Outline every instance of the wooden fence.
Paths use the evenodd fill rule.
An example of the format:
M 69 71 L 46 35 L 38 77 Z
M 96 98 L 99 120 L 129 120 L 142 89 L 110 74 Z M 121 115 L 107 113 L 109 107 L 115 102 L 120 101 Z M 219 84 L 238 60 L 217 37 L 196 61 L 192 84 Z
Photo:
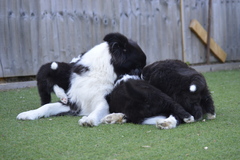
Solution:
M 72 58 L 102 42 L 104 35 L 110 32 L 119 32 L 136 41 L 137 41 L 147 56 L 147 63 L 151 63 L 157 60 L 170 59 L 182 59 L 182 34 L 185 38 L 185 43 L 186 61 L 192 64 L 205 63 L 206 47 L 189 28 L 190 20 L 197 19 L 207 30 L 208 8 L 208 0 L 183 0 L 183 10 L 184 22 L 181 21 L 181 9 L 180 0 L 0 0 L 0 77 L 24 76 L 35 75 L 41 65 L 51 61 L 60 61 L 69 62 Z M 227 54 L 227 61 L 240 61 L 240 16 L 239 12 L 240 8 L 240 0 L 213 0 L 212 7 L 212 19 L 211 36 L 223 49 Z M 219 62 L 216 58 L 211 55 L 210 62 Z M 183 25 L 183 35 L 181 30 Z

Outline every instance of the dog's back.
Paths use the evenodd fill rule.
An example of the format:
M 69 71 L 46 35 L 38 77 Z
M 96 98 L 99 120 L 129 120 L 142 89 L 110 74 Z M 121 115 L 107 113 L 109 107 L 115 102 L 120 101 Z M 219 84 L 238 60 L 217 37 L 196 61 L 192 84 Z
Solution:
M 195 119 L 201 119 L 204 113 L 215 114 L 215 111 L 212 98 L 208 89 L 206 81 L 203 75 L 187 65 L 181 61 L 177 60 L 166 60 L 164 61 L 159 61 L 147 66 L 143 70 L 143 76 L 142 74 L 143 79 L 147 81 L 152 85 L 163 91 L 163 92 L 167 94 L 186 109 L 190 113 L 194 116 Z

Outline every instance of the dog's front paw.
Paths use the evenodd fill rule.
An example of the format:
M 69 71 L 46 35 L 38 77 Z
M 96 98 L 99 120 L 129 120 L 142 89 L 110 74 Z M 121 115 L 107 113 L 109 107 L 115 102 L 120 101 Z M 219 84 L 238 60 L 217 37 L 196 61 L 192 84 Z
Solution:
M 194 122 L 194 118 L 195 117 L 191 116 L 187 118 L 185 118 L 183 119 L 185 123 L 189 123 Z
M 99 125 L 98 124 L 95 120 L 86 116 L 84 116 L 78 121 L 79 125 L 84 126 L 91 127 Z
M 160 129 L 171 129 L 176 127 L 177 125 L 177 120 L 172 115 L 166 119 L 160 119 L 156 120 L 156 127 Z
M 19 120 L 35 120 L 40 118 L 39 114 L 34 110 L 30 110 L 30 111 L 23 112 L 17 115 L 19 116 L 15 117 Z
M 114 113 L 110 114 L 104 117 L 101 121 L 101 123 L 108 124 L 114 124 L 118 123 L 121 124 L 126 122 L 126 116 L 122 113 Z
M 63 104 L 67 104 L 68 102 L 68 98 L 66 97 L 61 97 L 60 100 Z

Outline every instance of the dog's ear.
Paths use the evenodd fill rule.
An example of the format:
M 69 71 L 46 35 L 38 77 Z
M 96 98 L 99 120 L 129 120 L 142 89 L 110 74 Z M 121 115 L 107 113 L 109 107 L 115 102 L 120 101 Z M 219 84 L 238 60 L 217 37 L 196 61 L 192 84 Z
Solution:
M 119 33 L 109 33 L 111 34 L 107 34 L 104 38 L 103 40 L 107 42 L 108 42 L 109 46 L 110 52 L 114 53 L 117 50 L 122 49 L 120 50 L 125 51 L 128 43 L 128 39 L 123 35 Z

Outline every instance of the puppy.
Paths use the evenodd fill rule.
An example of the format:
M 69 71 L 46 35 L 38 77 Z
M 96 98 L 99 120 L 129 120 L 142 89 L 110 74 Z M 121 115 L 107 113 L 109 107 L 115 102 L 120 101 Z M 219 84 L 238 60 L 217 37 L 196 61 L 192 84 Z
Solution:
M 125 75 L 116 82 L 114 90 L 107 96 L 107 98 L 109 105 L 109 110 L 111 114 L 108 115 L 101 120 L 102 123 L 110 124 L 117 123 L 122 123 L 126 122 L 138 124 L 155 124 L 157 128 L 164 129 L 169 129 L 174 128 L 183 121 L 187 123 L 193 122 L 194 120 L 193 116 L 186 112 L 182 106 L 177 103 L 170 97 L 164 93 L 160 90 L 151 85 L 147 81 L 140 80 L 139 76 L 135 75 Z
M 143 69 L 142 78 L 150 84 L 154 86 L 162 91 L 172 98 L 177 103 L 184 107 L 184 109 L 188 112 L 193 116 L 195 120 L 201 120 L 206 113 L 208 119 L 214 119 L 216 116 L 214 104 L 205 79 L 203 75 L 198 72 L 181 61 L 177 60 L 166 60 L 164 61 L 159 61 L 147 66 Z
M 36 76 L 39 95 L 41 99 L 41 105 L 44 105 L 51 102 L 51 92 L 54 92 L 58 98 L 60 98 L 61 103 L 67 104 L 68 101 L 67 94 L 66 94 L 69 88 L 70 84 L 70 80 L 71 72 L 72 68 L 76 62 L 80 60 L 81 56 L 85 53 L 83 53 L 77 57 L 72 59 L 73 60 L 69 63 L 61 62 L 53 62 L 47 63 L 41 66 Z
M 71 64 L 62 62 L 52 62 L 50 63 L 49 63 L 42 65 L 37 74 L 37 84 L 38 90 L 41 100 L 41 105 L 44 105 L 51 102 L 51 92 L 55 92 L 56 96 L 59 97 L 62 102 L 66 104 L 67 102 L 67 97 L 66 93 L 68 90 L 70 82 L 71 68 L 72 68 Z
M 70 78 L 70 86 L 67 93 L 68 101 L 67 105 L 58 102 L 54 103 L 48 103 L 37 109 L 21 113 L 17 117 L 17 119 L 26 120 L 32 120 L 37 119 L 43 117 L 47 117 L 56 115 L 64 113 L 70 113 L 75 115 L 84 116 L 79 120 L 79 124 L 83 126 L 96 126 L 100 124 L 100 120 L 109 113 L 109 107 L 107 102 L 105 98 L 112 90 L 114 86 L 114 82 L 118 76 L 124 74 L 128 73 L 132 70 L 137 69 L 142 70 L 146 63 L 146 58 L 145 54 L 142 50 L 137 43 L 127 38 L 123 35 L 118 33 L 110 33 L 103 38 L 104 42 L 94 47 L 83 55 L 79 61 L 72 67 Z

